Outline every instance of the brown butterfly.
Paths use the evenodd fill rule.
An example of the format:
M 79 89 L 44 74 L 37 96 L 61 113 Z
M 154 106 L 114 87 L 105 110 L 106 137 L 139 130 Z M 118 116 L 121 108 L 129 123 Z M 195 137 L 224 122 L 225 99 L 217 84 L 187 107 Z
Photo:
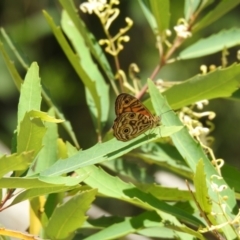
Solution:
M 137 137 L 148 130 L 159 126 L 160 117 L 152 115 L 148 109 L 136 98 L 126 93 L 121 93 L 117 98 L 115 102 L 115 112 L 117 116 L 114 122 L 113 127 L 113 133 L 116 138 L 121 141 L 127 141 Z

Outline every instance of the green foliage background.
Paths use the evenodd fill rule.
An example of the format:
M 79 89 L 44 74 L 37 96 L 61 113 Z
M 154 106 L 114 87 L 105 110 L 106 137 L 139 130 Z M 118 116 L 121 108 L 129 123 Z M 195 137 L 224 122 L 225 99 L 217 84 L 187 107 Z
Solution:
M 34 197 L 54 192 L 51 197 L 68 191 L 74 197 L 67 203 L 57 208 L 48 198 L 42 224 L 46 226 L 44 234 L 52 239 L 71 239 L 68 233 L 80 227 L 87 229 L 103 229 L 97 235 L 86 239 L 114 239 L 126 233 L 136 232 L 151 237 L 150 228 L 154 229 L 154 238 L 160 228 L 162 237 L 166 225 L 158 225 L 168 219 L 183 240 L 186 233 L 204 240 L 200 233 L 179 223 L 177 217 L 196 226 L 203 224 L 198 217 L 191 215 L 191 211 L 182 211 L 181 206 L 170 206 L 163 201 L 191 200 L 189 193 L 177 189 L 173 192 L 152 183 L 151 173 L 153 168 L 149 167 L 148 179 L 141 185 L 141 171 L 129 163 L 129 178 L 140 178 L 137 186 L 109 175 L 103 170 L 92 164 L 101 163 L 113 176 L 117 168 L 111 161 L 155 138 L 151 136 L 140 138 L 131 144 L 118 142 L 114 140 L 104 142 L 101 146 L 97 145 L 97 137 L 89 108 L 86 101 L 84 84 L 80 80 L 52 33 L 50 26 L 57 31 L 53 24 L 60 25 L 62 7 L 58 1 L 23 1 L 5 0 L 0 2 L 0 22 L 24 59 L 31 67 L 25 80 L 35 79 L 34 87 L 37 91 L 35 97 L 40 96 L 40 86 L 38 78 L 38 65 L 41 83 L 54 103 L 71 123 L 81 148 L 86 151 L 78 152 L 67 143 L 67 157 L 62 153 L 62 158 L 68 157 L 67 162 L 51 160 L 58 156 L 48 156 L 47 148 L 39 158 L 49 160 L 37 167 L 41 176 L 34 175 L 34 163 L 30 168 L 27 178 L 21 178 L 23 172 L 34 157 L 40 145 L 37 141 L 45 134 L 45 128 L 40 119 L 45 121 L 47 126 L 53 133 L 56 129 L 50 124 L 58 121 L 52 118 L 52 110 L 45 115 L 38 111 L 49 111 L 43 100 L 40 108 L 41 99 L 32 99 L 30 109 L 36 109 L 24 115 L 27 109 L 18 109 L 19 94 L 2 58 L 0 58 L 0 140 L 10 149 L 15 147 L 12 143 L 13 133 L 16 128 L 26 130 L 30 126 L 38 129 L 38 135 L 32 135 L 23 131 L 19 133 L 17 140 L 28 134 L 32 137 L 29 145 L 25 145 L 18 141 L 15 155 L 8 157 L 4 156 L 0 163 L 0 177 L 11 170 L 15 170 L 15 182 L 10 178 L 1 178 L 0 187 L 12 188 L 23 187 L 27 190 L 17 197 L 12 204 L 31 198 L 31 208 L 37 209 Z M 195 83 L 200 79 L 193 77 L 200 73 L 199 67 L 203 64 L 208 65 L 212 64 L 221 65 L 221 48 L 218 53 L 192 60 L 188 58 L 187 52 L 181 52 L 180 57 L 185 60 L 165 66 L 157 77 L 173 81 L 179 81 L 193 78 L 190 82 L 171 88 L 165 93 L 172 108 L 176 109 L 189 104 L 187 94 L 194 96 L 193 102 L 208 91 L 214 85 L 213 78 L 224 87 L 215 89 L 209 92 L 209 98 L 213 98 L 213 95 L 225 97 L 239 82 L 238 76 L 239 66 L 234 64 L 229 70 L 218 70 L 201 79 L 210 85 L 206 89 L 201 84 L 191 88 L 191 83 Z M 123 17 L 128 16 L 135 22 L 128 34 L 131 39 L 125 46 L 119 57 L 122 69 L 127 72 L 130 63 L 136 62 L 141 69 L 140 78 L 144 84 L 159 60 L 155 44 L 155 38 L 147 22 L 137 1 L 122 0 L 119 6 L 122 18 L 116 20 L 113 25 L 117 30 L 123 26 Z M 206 198 L 216 199 L 212 191 L 207 192 L 210 185 L 210 176 L 215 173 L 213 168 L 199 146 L 189 138 L 187 131 L 183 129 L 180 133 L 176 133 L 172 138 L 181 155 L 187 158 L 189 168 L 178 155 L 182 165 L 173 167 L 172 158 L 166 163 L 154 158 L 154 154 L 148 155 L 150 149 L 141 148 L 142 152 L 131 152 L 127 158 L 138 157 L 162 167 L 168 168 L 167 164 L 171 165 L 174 171 L 188 179 L 192 179 L 192 170 L 195 175 L 193 180 L 196 190 L 196 199 L 208 215 L 211 207 Z M 235 92 L 232 97 L 212 100 L 208 109 L 217 113 L 213 135 L 215 139 L 213 146 L 216 156 L 239 168 L 239 130 L 240 112 L 239 93 Z M 238 33 L 239 17 L 239 5 L 214 23 L 199 31 L 186 41 L 182 49 L 198 40 L 223 30 L 236 28 L 235 37 Z M 97 198 L 95 203 L 110 211 L 114 216 L 86 222 L 85 212 L 98 194 L 109 198 Z M 96 16 L 80 13 L 87 26 L 97 39 L 105 38 Z M 172 128 L 181 124 L 172 113 L 163 117 L 163 123 L 166 127 L 161 128 L 162 136 L 168 136 L 179 129 Z M 171 26 L 176 24 L 177 20 L 183 16 L 184 1 L 170 1 Z M 158 107 L 163 105 L 164 101 L 149 82 L 150 93 L 155 111 L 159 114 L 164 111 Z M 115 95 L 110 89 L 110 111 L 107 120 L 103 132 L 108 133 L 115 117 L 114 108 Z M 231 172 L 238 175 L 238 169 L 226 170 L 226 181 L 238 191 L 238 181 L 234 182 Z M 235 204 L 235 200 L 232 189 L 228 189 L 229 216 L 233 217 L 231 210 Z M 229 49 L 228 66 L 236 62 L 237 46 Z M 64 141 L 74 142 L 59 123 L 59 134 Z M 16 67 L 24 79 L 26 72 L 15 59 Z M 202 18 L 216 7 L 216 2 L 203 11 Z M 75 170 L 79 175 L 78 180 L 64 175 Z M 234 234 L 228 226 L 223 231 L 230 239 Z M 67 212 L 66 219 L 70 221 L 64 225 L 59 217 Z M 220 216 L 218 220 L 212 219 L 212 224 L 216 225 L 225 221 Z M 126 173 L 125 163 L 120 162 L 119 169 Z M 131 215 L 131 219 L 121 216 L 123 208 L 127 215 Z M 174 236 L 174 231 L 167 231 L 166 236 Z M 111 67 L 114 69 L 113 60 L 108 56 Z M 6 47 L 8 54 L 14 59 L 10 49 Z M 198 47 L 204 52 L 204 42 Z M 76 185 L 83 180 L 86 185 L 81 186 Z M 186 95 L 186 102 L 179 102 Z M 189 144 L 181 146 L 181 141 Z M 49 144 L 51 139 L 44 139 Z M 57 147 L 53 144 L 48 149 Z M 15 159 L 18 163 L 13 168 Z M 22 151 L 30 151 L 23 155 Z M 76 7 L 81 3 L 76 1 Z M 89 67 L 89 73 L 94 69 Z M 25 93 L 31 90 L 25 88 Z M 217 212 L 219 206 L 214 206 Z M 60 231 L 58 225 L 63 227 Z M 36 152 L 31 152 L 34 147 Z M 172 154 L 177 154 L 173 149 Z M 233 40 L 235 46 L 237 40 Z M 206 177 L 206 181 L 200 181 Z M 53 17 L 54 23 L 49 16 Z M 77 208 L 81 205 L 82 209 Z
M 0 2 L 0 21 L 24 58 L 29 64 L 33 60 L 37 61 L 41 67 L 40 72 L 40 77 L 56 103 L 63 111 L 72 124 L 73 128 L 82 147 L 85 149 L 93 145 L 96 141 L 95 131 L 91 122 L 88 108 L 86 104 L 83 84 L 79 80 L 75 72 L 70 65 L 55 39 L 51 31 L 42 14 L 42 9 L 47 10 L 59 22 L 61 11 L 58 1 L 24 1 L 4 0 Z M 149 75 L 158 60 L 154 43 L 155 39 L 147 22 L 144 17 L 137 1 L 121 1 L 120 7 L 122 16 L 130 16 L 134 22 L 134 26 L 129 33 L 131 41 L 124 45 L 125 49 L 120 55 L 121 64 L 123 69 L 127 71 L 130 63 L 135 62 L 140 66 L 141 70 L 140 76 L 143 82 Z M 217 156 L 225 159 L 236 166 L 239 166 L 239 161 L 240 149 L 238 144 L 239 134 L 237 130 L 240 119 L 239 108 L 239 102 L 218 99 L 211 101 L 209 108 L 217 112 L 217 117 L 214 121 L 216 128 L 213 133 L 215 140 L 213 147 Z M 16 122 L 16 109 L 19 95 L 1 58 L 0 70 L 1 74 L 0 103 L 0 130 L 1 140 L 9 147 L 11 143 L 11 133 L 13 132 Z M 182 61 L 165 67 L 158 76 L 170 80 L 183 80 L 198 74 L 200 64 L 221 64 L 221 54 L 217 53 L 200 59 Z M 227 29 L 239 26 L 239 5 L 230 12 L 191 38 L 187 40 L 188 44 L 199 38 L 206 37 L 223 29 Z M 90 30 L 94 33 L 97 39 L 104 37 L 99 21 L 94 15 L 81 14 Z M 171 23 L 175 23 L 182 16 L 184 1 L 179 0 L 171 4 Z M 105 130 L 108 131 L 112 124 L 114 117 L 113 105 L 115 96 L 112 95 L 112 103 L 110 115 Z M 229 63 L 236 61 L 236 53 L 237 47 L 230 49 Z M 118 19 L 114 25 L 117 29 L 122 26 L 122 22 Z M 209 12 L 214 6 L 214 4 L 205 11 L 205 13 Z M 23 78 L 24 70 L 20 68 Z M 51 77 L 51 82 L 45 80 Z

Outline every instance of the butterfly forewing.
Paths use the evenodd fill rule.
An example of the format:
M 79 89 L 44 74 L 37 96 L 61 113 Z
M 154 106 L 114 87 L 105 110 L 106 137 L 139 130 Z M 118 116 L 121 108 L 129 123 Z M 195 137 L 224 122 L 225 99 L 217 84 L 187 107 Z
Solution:
M 153 116 L 147 108 L 136 98 L 126 93 L 121 93 L 117 98 L 115 102 L 115 112 L 117 116 L 121 115 L 122 113 L 129 112 L 136 112 L 140 113 L 144 115 Z
M 159 125 L 160 118 L 152 115 L 148 109 L 136 98 L 126 93 L 121 93 L 117 98 L 115 104 L 115 110 L 117 117 L 114 121 L 113 129 L 113 133 L 116 138 L 121 141 L 127 141 L 132 139 L 147 131 L 148 130 L 153 128 Z

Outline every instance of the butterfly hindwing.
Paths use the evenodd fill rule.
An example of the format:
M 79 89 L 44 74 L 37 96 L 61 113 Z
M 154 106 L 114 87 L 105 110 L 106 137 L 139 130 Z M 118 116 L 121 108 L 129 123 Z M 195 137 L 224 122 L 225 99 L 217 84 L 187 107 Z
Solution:
M 126 112 L 117 117 L 114 122 L 113 129 L 114 136 L 119 140 L 123 141 L 127 141 L 136 137 L 145 132 L 149 129 L 155 127 L 155 123 L 152 119 L 147 116 L 137 112 L 136 113 L 132 112 Z
M 132 139 L 147 131 L 148 130 L 153 128 L 159 125 L 160 118 L 153 115 L 150 112 L 138 99 L 126 93 L 121 93 L 117 98 L 115 102 L 115 112 L 117 116 L 114 122 L 113 127 L 113 133 L 116 138 L 121 141 L 127 141 Z

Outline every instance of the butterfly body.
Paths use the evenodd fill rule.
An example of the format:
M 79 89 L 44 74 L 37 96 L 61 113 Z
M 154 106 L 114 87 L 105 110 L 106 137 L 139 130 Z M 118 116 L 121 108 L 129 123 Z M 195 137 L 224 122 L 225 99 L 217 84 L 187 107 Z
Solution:
M 136 137 L 150 129 L 155 128 L 153 127 L 159 126 L 160 117 L 152 115 L 148 109 L 136 98 L 126 93 L 121 93 L 117 98 L 115 104 L 115 112 L 117 116 L 114 121 L 113 128 L 113 133 L 116 138 L 121 141 L 127 141 L 132 139 Z

